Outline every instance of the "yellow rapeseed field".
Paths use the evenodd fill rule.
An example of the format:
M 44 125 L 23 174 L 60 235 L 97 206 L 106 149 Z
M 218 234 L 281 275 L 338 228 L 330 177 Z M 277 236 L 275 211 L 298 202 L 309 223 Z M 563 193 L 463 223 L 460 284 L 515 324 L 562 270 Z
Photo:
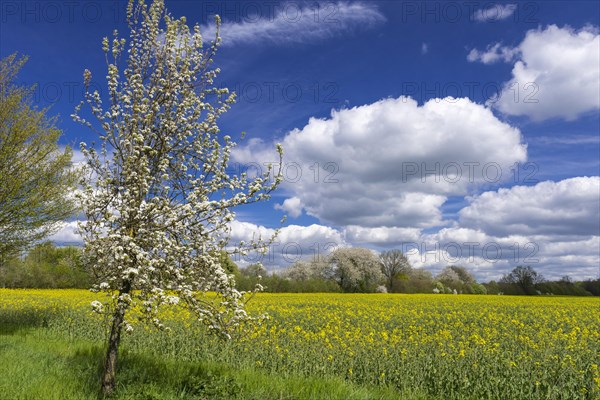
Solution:
M 130 350 L 187 360 L 212 360 L 242 367 L 250 366 L 279 374 L 338 376 L 359 384 L 380 385 L 425 393 L 433 398 L 520 399 L 600 399 L 600 299 L 594 298 L 482 296 L 453 295 L 336 294 L 260 294 L 247 305 L 251 313 L 267 313 L 270 317 L 266 322 L 241 332 L 230 342 L 224 343 L 209 335 L 183 311 L 173 308 L 163 312 L 171 331 L 161 333 L 138 324 L 122 345 Z M 100 317 L 91 313 L 90 302 L 95 299 L 102 299 L 101 295 L 77 290 L 0 290 L 0 315 L 3 321 L 21 321 L 25 324 L 40 323 L 52 334 L 100 341 L 104 339 Z

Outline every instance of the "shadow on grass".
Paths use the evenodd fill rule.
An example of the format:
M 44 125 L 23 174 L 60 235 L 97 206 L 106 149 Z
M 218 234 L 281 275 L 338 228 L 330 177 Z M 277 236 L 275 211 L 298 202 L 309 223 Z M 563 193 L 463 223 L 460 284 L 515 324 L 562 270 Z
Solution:
M 58 384 L 45 394 L 49 396 L 62 386 L 77 393 L 74 398 L 101 398 L 100 387 L 105 351 L 103 342 L 79 341 L 75 344 L 69 340 L 51 337 L 33 335 L 36 330 L 47 327 L 52 316 L 46 310 L 22 309 L 0 312 L 0 336 L 13 336 L 14 340 L 0 343 L 0 351 L 14 350 L 18 353 L 24 351 L 32 352 L 28 357 L 37 359 L 41 364 L 48 363 L 55 366 L 49 370 L 41 369 L 41 373 L 59 380 Z M 120 349 L 117 377 L 117 388 L 113 399 L 225 399 L 240 398 L 241 387 L 234 378 L 234 371 L 228 368 L 196 362 L 180 362 L 173 360 L 167 360 L 128 351 L 125 345 Z M 40 363 L 36 366 L 31 365 L 32 372 Z M 32 340 L 36 345 L 30 346 Z
M 144 400 L 159 399 L 231 399 L 240 398 L 241 386 L 236 382 L 232 370 L 225 367 L 212 366 L 191 362 L 179 362 L 172 360 L 162 360 L 121 349 L 119 358 L 117 376 L 117 387 L 113 399 L 140 399 Z M 86 388 L 91 388 L 87 394 L 90 397 L 102 398 L 99 390 L 103 369 L 105 350 L 104 346 L 92 346 L 78 349 L 73 356 L 70 364 L 77 370 L 81 372 L 85 371 Z
M 152 400 L 185 399 L 193 400 L 222 399 L 258 400 L 269 399 L 312 399 L 319 398 L 342 399 L 379 399 L 418 398 L 413 396 L 400 397 L 397 392 L 392 393 L 351 385 L 338 378 L 287 376 L 271 375 L 263 371 L 223 364 L 213 361 L 179 361 L 132 351 L 125 344 L 120 353 L 117 376 L 117 387 L 112 399 Z M 4 387 L 9 392 L 0 392 L 0 398 L 69 400 L 90 399 L 102 399 L 100 387 L 105 351 L 105 346 L 99 341 L 46 339 L 42 334 L 16 335 L 6 341 L 7 347 L 2 356 L 5 367 L 0 377 L 0 387 Z
M 20 310 L 0 311 L 0 335 L 13 335 L 19 333 L 26 333 L 35 328 L 42 327 L 46 327 L 48 323 L 48 316 L 45 311 L 43 312 L 33 309 L 24 309 Z

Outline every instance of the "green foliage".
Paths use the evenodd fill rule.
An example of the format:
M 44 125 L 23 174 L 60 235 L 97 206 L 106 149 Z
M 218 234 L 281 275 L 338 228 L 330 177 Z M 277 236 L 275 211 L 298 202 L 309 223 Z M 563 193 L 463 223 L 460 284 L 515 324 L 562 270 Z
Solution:
M 543 294 L 563 295 L 576 296 L 588 296 L 592 294 L 582 286 L 571 282 L 566 282 L 562 281 L 546 282 L 540 283 L 536 285 L 536 290 Z
M 220 254 L 220 258 L 219 260 L 222 267 L 228 274 L 232 274 L 237 277 L 240 273 L 239 269 L 236 263 L 232 261 L 229 255 L 226 251 L 221 251 Z
M 265 288 L 266 293 L 267 292 L 312 293 L 333 293 L 342 291 L 337 283 L 331 280 L 327 280 L 320 278 L 311 278 L 304 280 L 297 280 L 287 279 L 275 274 L 273 274 L 263 279 L 261 283 Z
M 474 283 L 472 286 L 472 293 L 475 294 L 487 294 L 487 290 L 485 286 L 481 284 L 477 283 Z
M 267 273 L 265 268 L 264 267 L 261 263 L 253 263 L 246 267 L 247 268 L 242 268 L 240 271 L 241 274 L 248 277 L 257 278 L 264 276 Z
M 15 77 L 26 61 L 25 57 L 17 58 L 16 53 L 0 60 L 0 265 L 24 249 L 58 229 L 61 221 L 72 215 L 75 203 L 68 197 L 79 176 L 71 167 L 72 150 L 67 147 L 62 151 L 57 142 L 61 133 L 54 125 L 56 120 L 47 116 L 46 110 L 38 110 L 32 106 L 32 88 L 20 87 L 14 84 Z
M 427 274 L 425 270 L 419 269 L 413 269 L 410 274 L 401 276 L 395 279 L 393 283 L 393 293 L 432 293 L 434 287 L 434 283 L 431 277 L 431 273 Z
M 548 295 L 583 296 L 589 296 L 591 295 L 600 296 L 600 279 L 575 282 L 569 277 L 564 277 L 556 281 L 548 281 L 543 279 L 533 268 L 518 266 L 511 273 L 506 275 L 498 282 L 494 281 L 484 284 L 488 294 L 527 295 L 533 295 L 537 294 Z
M 246 291 L 250 291 L 254 290 L 259 283 L 264 285 L 263 279 L 267 274 L 266 269 L 259 263 L 253 263 L 244 268 L 239 269 L 239 273 L 236 277 L 236 287 L 240 290 Z
M 82 264 L 81 249 L 77 247 L 70 247 L 58 248 L 50 242 L 45 242 L 32 247 L 24 259 L 12 258 L 0 267 L 0 287 L 15 288 L 87 288 L 90 284 L 90 276 Z
M 599 278 L 595 280 L 589 280 L 581 282 L 578 282 L 577 285 L 585 290 L 589 293 L 595 296 L 600 296 L 600 278 Z
M 503 276 L 499 283 L 504 293 L 508 294 L 531 295 L 535 294 L 539 291 L 536 286 L 543 282 L 544 278 L 539 274 L 530 266 L 517 266 L 508 274 Z

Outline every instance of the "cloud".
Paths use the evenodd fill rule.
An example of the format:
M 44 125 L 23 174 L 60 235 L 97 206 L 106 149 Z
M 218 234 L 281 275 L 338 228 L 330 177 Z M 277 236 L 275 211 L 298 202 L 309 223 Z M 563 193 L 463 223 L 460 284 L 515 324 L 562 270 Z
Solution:
M 47 239 L 60 245 L 80 245 L 84 242 L 81 236 L 78 232 L 78 221 L 72 221 L 63 223 L 62 228 L 52 235 Z
M 600 236 L 528 235 L 515 234 L 495 236 L 478 229 L 455 226 L 442 229 L 436 233 L 422 234 L 417 229 L 387 228 L 366 228 L 358 226 L 347 226 L 343 232 L 327 226 L 314 224 L 309 226 L 291 225 L 282 229 L 274 244 L 264 256 L 253 254 L 232 259 L 242 267 L 260 261 L 272 272 L 284 270 L 297 261 L 320 259 L 339 247 L 353 246 L 399 248 L 406 254 L 412 266 L 416 268 L 424 268 L 436 274 L 449 265 L 463 265 L 481 282 L 499 279 L 518 265 L 529 265 L 549 279 L 558 279 L 566 274 L 576 279 L 587 279 L 598 275 L 600 262 Z M 234 241 L 254 239 L 258 231 L 265 238 L 270 237 L 276 230 L 249 223 L 236 221 L 232 225 L 232 237 Z
M 600 235 L 600 177 L 577 177 L 556 182 L 550 181 L 541 182 L 533 186 L 515 186 L 509 189 L 501 189 L 484 193 L 471 199 L 470 205 L 462 209 L 459 214 L 461 226 L 480 229 L 492 235 L 508 235 L 512 234 L 533 235 Z
M 424 55 L 428 53 L 428 44 L 426 43 L 422 43 L 421 50 L 421 54 Z
M 280 45 L 294 43 L 304 43 L 315 42 L 334 37 L 338 37 L 351 34 L 359 30 L 371 29 L 385 22 L 387 20 L 374 4 L 359 2 L 338 2 L 327 4 L 327 12 L 317 13 L 314 8 L 303 6 L 298 3 L 285 3 L 276 9 L 275 13 L 267 18 L 248 19 L 238 22 L 223 22 L 220 32 L 224 46 L 231 46 L 247 44 L 269 44 Z M 202 27 L 204 37 L 214 37 L 215 25 L 210 24 Z
M 362 244 L 386 246 L 397 246 L 403 243 L 418 241 L 420 237 L 420 229 L 413 228 L 381 227 L 369 228 L 353 225 L 346 227 L 344 233 L 347 241 L 354 244 Z
M 509 62 L 513 60 L 518 54 L 519 50 L 515 48 L 511 48 L 506 46 L 502 46 L 499 42 L 495 44 L 487 47 L 485 51 L 480 51 L 476 49 L 472 49 L 467 56 L 467 60 L 470 62 L 480 62 L 489 65 L 501 61 L 505 62 Z
M 473 15 L 473 19 L 478 22 L 493 22 L 507 19 L 513 15 L 517 8 L 517 4 L 494 4 L 489 7 L 484 9 L 479 9 L 475 11 Z
M 495 44 L 483 52 L 473 49 L 466 58 L 470 61 L 478 61 L 488 64 L 499 61 L 509 62 L 516 58 L 512 71 L 512 79 L 503 84 L 499 97 L 489 100 L 488 104 L 508 115 L 527 116 L 536 121 L 554 118 L 562 118 L 568 120 L 574 120 L 584 113 L 598 111 L 600 106 L 600 37 L 597 27 L 585 27 L 577 31 L 567 26 L 562 28 L 551 24 L 547 28 L 528 31 L 523 41 L 514 49 Z
M 232 260 L 242 267 L 255 262 L 260 262 L 270 270 L 276 270 L 288 267 L 299 260 L 313 260 L 325 256 L 338 247 L 342 247 L 347 245 L 342 233 L 333 228 L 316 224 L 308 226 L 291 225 L 281 228 L 278 235 L 266 255 L 252 253 L 245 256 L 233 256 Z M 231 225 L 231 245 L 243 241 L 247 242 L 257 239 L 259 235 L 264 240 L 271 238 L 275 232 L 275 229 L 240 221 L 234 221 Z
M 436 273 L 449 264 L 463 265 L 468 268 L 479 281 L 497 280 L 518 265 L 529 265 L 549 279 L 557 279 L 565 275 L 569 275 L 576 279 L 587 279 L 598 275 L 600 262 L 600 236 L 532 235 L 528 236 L 513 234 L 502 236 L 490 235 L 480 230 L 456 226 L 451 228 L 445 228 L 434 234 L 422 235 L 419 242 L 412 244 L 406 244 L 406 251 L 413 266 L 424 267 Z
M 290 215 L 294 218 L 299 217 L 302 213 L 303 207 L 301 201 L 298 197 L 287 198 L 281 205 L 277 203 L 274 207 L 275 209 L 284 211 Z
M 306 259 L 327 254 L 338 246 L 359 246 L 371 248 L 398 248 L 406 253 L 413 267 L 427 269 L 437 274 L 447 265 L 462 265 L 468 268 L 479 281 L 497 280 L 518 265 L 529 265 L 549 279 L 558 279 L 566 274 L 576 279 L 586 279 L 598 276 L 600 260 L 600 177 L 578 177 L 555 182 L 547 181 L 531 186 L 515 186 L 511 188 L 485 192 L 469 199 L 469 204 L 460 211 L 458 220 L 436 232 L 426 233 L 418 228 L 404 227 L 347 225 L 340 229 L 316 224 L 304 227 L 295 225 L 283 228 L 275 246 L 263 262 L 273 270 L 284 269 L 301 258 Z M 240 240 L 249 240 L 258 232 L 265 238 L 272 234 L 274 230 L 252 224 L 237 222 L 234 236 Z M 254 260 L 243 260 L 247 265 Z
M 544 145 L 561 145 L 559 146 L 567 145 L 600 144 L 600 136 L 596 135 L 569 135 L 567 136 L 541 136 L 529 138 L 529 142 L 531 143 L 535 142 Z
M 510 270 L 512 264 L 520 262 L 515 257 L 525 258 L 531 254 L 526 251 L 531 241 L 529 237 L 513 235 L 509 237 L 493 237 L 479 230 L 466 228 L 457 225 L 452 227 L 442 229 L 435 233 L 423 234 L 417 242 L 403 244 L 405 252 L 409 253 L 416 266 L 429 268 L 433 272 L 438 272 L 446 266 L 451 265 L 463 265 L 470 269 L 480 279 L 492 276 L 487 280 L 497 278 L 498 274 L 503 274 L 497 270 L 503 271 Z
M 409 97 L 386 99 L 367 105 L 332 112 L 330 118 L 311 118 L 303 128 L 291 130 L 281 141 L 284 151 L 284 163 L 295 168 L 284 168 L 285 182 L 284 189 L 293 198 L 298 198 L 306 213 L 334 226 L 346 226 L 353 225 L 371 228 L 426 228 L 445 224 L 440 208 L 450 195 L 465 195 L 474 186 L 509 177 L 509 168 L 516 162 L 526 160 L 526 146 L 522 144 L 519 130 L 497 119 L 489 109 L 466 99 L 433 99 L 421 105 Z M 278 159 L 270 150 L 273 146 L 255 140 L 247 146 L 235 149 L 233 155 L 235 161 L 245 163 L 258 160 L 262 162 Z

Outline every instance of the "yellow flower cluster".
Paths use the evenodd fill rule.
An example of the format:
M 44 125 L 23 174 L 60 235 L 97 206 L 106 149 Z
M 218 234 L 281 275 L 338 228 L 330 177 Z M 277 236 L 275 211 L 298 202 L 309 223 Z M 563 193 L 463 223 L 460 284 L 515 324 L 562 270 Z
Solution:
M 174 306 L 166 310 L 163 317 L 173 327 L 169 333 L 138 329 L 124 341 L 134 350 L 187 359 L 213 359 L 239 366 L 251 366 L 282 374 L 323 375 L 340 376 L 357 383 L 395 387 L 402 391 L 417 391 L 439 398 L 584 399 L 600 399 L 600 301 L 596 298 L 363 294 L 259 294 L 247 305 L 250 313 L 268 313 L 270 317 L 265 323 L 239 332 L 233 341 L 224 343 L 209 335 L 184 312 Z M 88 310 L 95 295 L 84 291 L 18 291 L 0 290 L 0 315 L 38 309 L 56 316 L 63 328 L 68 318 L 80 320 L 70 330 L 85 329 L 86 324 L 97 331 L 98 323 Z

